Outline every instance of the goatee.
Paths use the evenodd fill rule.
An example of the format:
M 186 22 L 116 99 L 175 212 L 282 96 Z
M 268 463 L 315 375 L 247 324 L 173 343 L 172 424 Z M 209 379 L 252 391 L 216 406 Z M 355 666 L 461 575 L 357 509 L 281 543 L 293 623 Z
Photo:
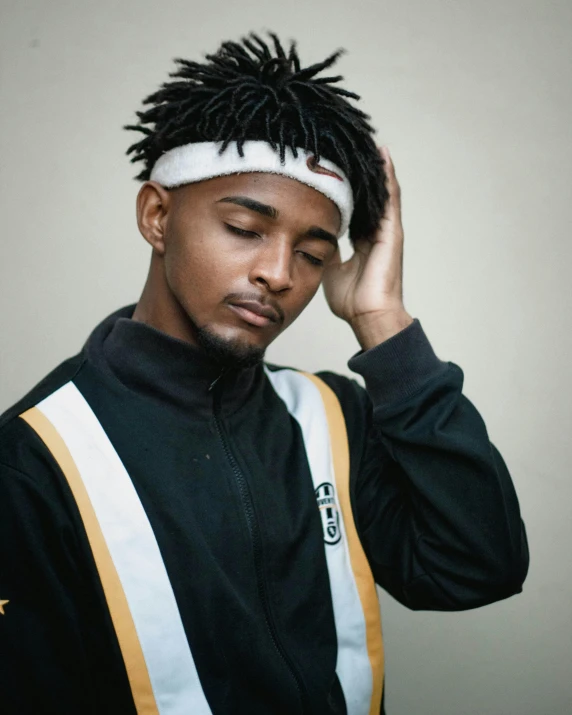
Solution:
M 201 327 L 195 324 L 192 320 L 196 339 L 199 346 L 205 353 L 209 357 L 220 366 L 226 369 L 232 368 L 237 369 L 243 369 L 253 367 L 262 361 L 265 353 L 265 349 L 250 345 L 246 345 L 233 341 L 222 338 L 205 327 Z

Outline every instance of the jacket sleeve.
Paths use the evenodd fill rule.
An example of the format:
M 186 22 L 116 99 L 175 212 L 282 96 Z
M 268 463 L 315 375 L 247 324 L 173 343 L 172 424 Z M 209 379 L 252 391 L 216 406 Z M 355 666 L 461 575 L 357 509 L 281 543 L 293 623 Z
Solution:
M 16 419 L 0 431 L 0 605 L 0 710 L 3 715 L 20 715 L 27 713 L 73 715 L 103 712 L 94 672 L 107 675 L 105 660 L 95 664 L 93 654 L 97 649 L 88 627 L 90 614 L 100 610 L 97 597 L 78 564 L 82 559 L 77 532 L 56 466 L 38 438 L 22 420 Z M 132 712 L 128 705 L 122 712 Z
M 472 402 L 462 394 L 464 372 L 455 363 L 438 360 L 417 318 L 412 324 L 380 345 L 352 357 L 347 365 L 365 379 L 366 391 L 352 380 L 360 395 L 362 420 L 359 434 L 349 435 L 360 453 L 353 451 L 352 503 L 360 537 L 377 583 L 410 609 L 465 610 L 498 601 L 521 591 L 529 563 L 526 533 L 512 480 L 501 454 L 490 441 L 484 421 Z

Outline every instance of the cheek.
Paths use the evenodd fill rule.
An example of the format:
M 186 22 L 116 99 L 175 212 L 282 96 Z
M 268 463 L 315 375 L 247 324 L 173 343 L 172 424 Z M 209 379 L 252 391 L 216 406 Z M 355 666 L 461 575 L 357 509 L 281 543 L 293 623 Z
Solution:
M 165 259 L 166 267 L 169 277 L 179 282 L 204 278 L 207 271 L 211 271 L 215 264 L 212 252 L 208 250 L 208 241 L 200 237 L 192 236 L 185 236 L 173 243 L 166 252 Z
M 221 263 L 218 257 L 216 236 L 204 228 L 190 228 L 183 232 L 169 236 L 168 247 L 165 254 L 165 270 L 167 282 L 171 290 L 182 303 L 208 301 L 210 295 L 214 293 L 221 269 Z

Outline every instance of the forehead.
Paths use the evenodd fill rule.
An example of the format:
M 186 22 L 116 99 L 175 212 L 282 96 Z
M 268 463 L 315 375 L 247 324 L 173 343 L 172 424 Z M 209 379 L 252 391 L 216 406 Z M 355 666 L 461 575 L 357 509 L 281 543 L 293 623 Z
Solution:
M 183 200 L 202 201 L 213 204 L 228 196 L 246 196 L 273 207 L 278 211 L 277 221 L 290 220 L 294 217 L 301 223 L 313 226 L 318 226 L 337 235 L 341 220 L 340 213 L 334 202 L 315 189 L 297 180 L 282 175 L 260 172 L 249 172 L 219 177 L 186 185 L 174 190 Z

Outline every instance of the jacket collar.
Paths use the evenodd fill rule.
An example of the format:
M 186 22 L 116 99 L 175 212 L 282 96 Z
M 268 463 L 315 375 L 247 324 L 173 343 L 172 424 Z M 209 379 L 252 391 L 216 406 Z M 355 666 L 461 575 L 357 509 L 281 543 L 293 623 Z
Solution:
M 240 408 L 263 380 L 264 374 L 262 363 L 252 368 L 223 370 L 199 349 L 141 322 L 131 320 L 136 305 L 130 305 L 119 310 L 109 316 L 97 326 L 88 339 L 85 348 L 88 360 L 120 382 L 128 389 L 181 410 L 188 416 L 204 417 L 212 415 L 215 404 L 220 405 L 221 414 L 230 414 Z

